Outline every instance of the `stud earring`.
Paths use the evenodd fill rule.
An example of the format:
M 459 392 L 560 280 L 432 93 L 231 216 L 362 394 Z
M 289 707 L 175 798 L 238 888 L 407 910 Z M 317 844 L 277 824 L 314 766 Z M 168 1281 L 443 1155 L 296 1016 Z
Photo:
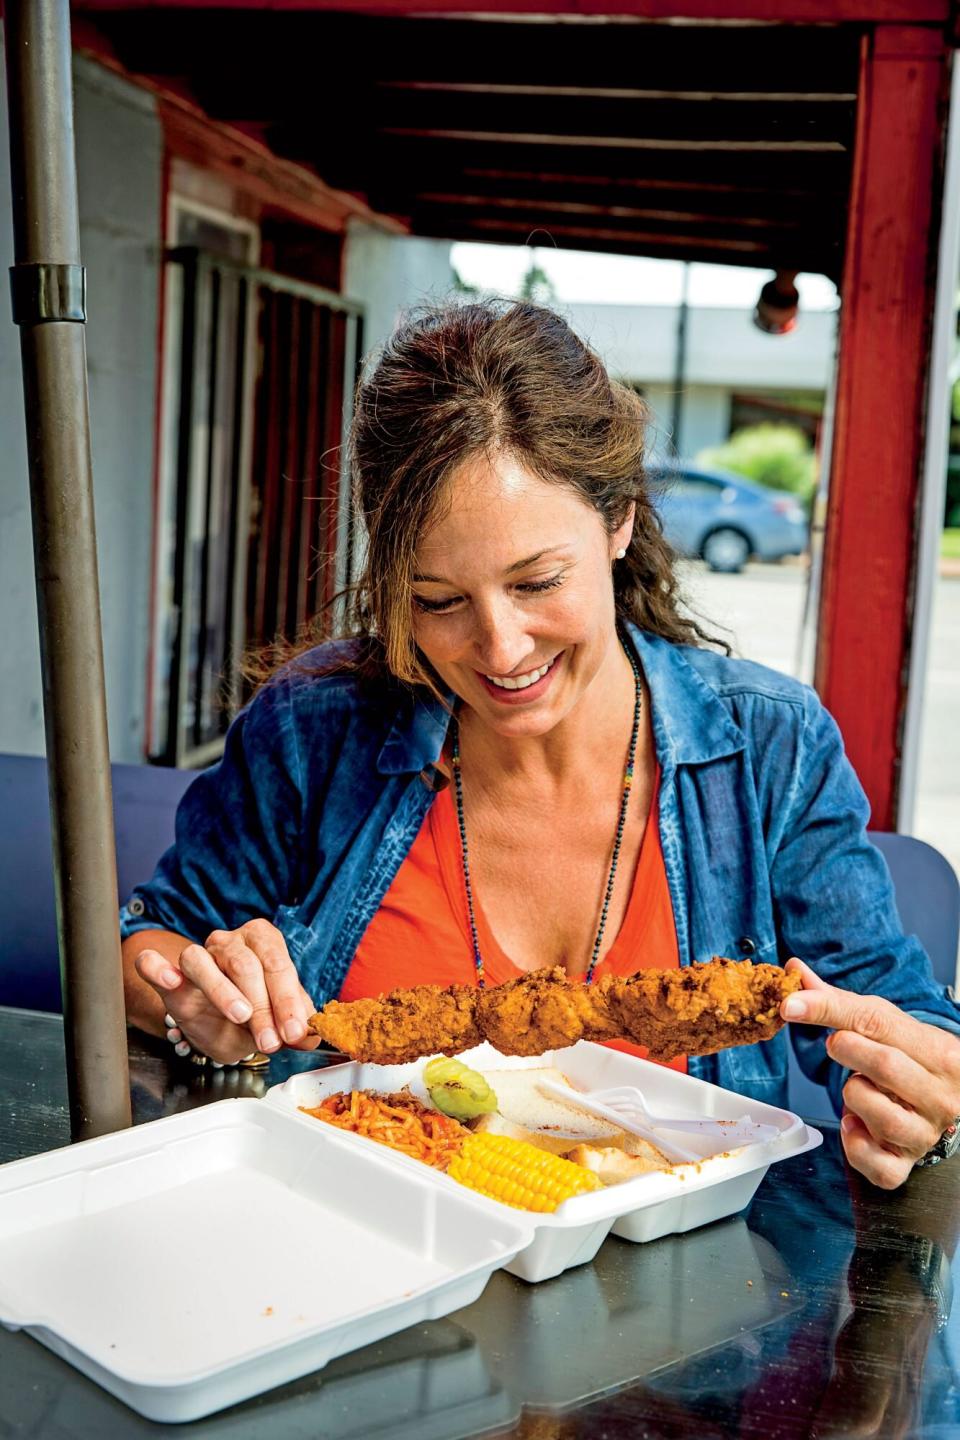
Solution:
M 617 550 L 616 555 L 616 560 L 621 560 L 625 558 L 626 552 L 627 551 L 623 548 Z

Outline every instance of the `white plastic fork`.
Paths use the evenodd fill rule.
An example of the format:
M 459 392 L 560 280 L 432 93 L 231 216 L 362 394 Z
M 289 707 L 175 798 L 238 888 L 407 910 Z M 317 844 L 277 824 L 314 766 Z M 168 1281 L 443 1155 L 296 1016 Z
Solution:
M 652 1143 L 665 1154 L 668 1160 L 679 1162 L 695 1162 L 704 1158 L 701 1154 L 692 1152 L 686 1148 L 667 1141 L 649 1125 L 624 1114 L 600 1102 L 595 1102 L 592 1095 L 546 1080 L 540 1080 L 537 1087 L 543 1093 L 559 1099 L 590 1114 L 606 1120 L 618 1127 Z
M 542 1091 L 650 1141 L 667 1154 L 668 1148 L 659 1132 L 663 1130 L 720 1138 L 730 1147 L 762 1142 L 776 1138 L 780 1131 L 774 1126 L 754 1122 L 747 1113 L 735 1121 L 693 1120 L 654 1115 L 649 1110 L 638 1087 L 617 1087 L 612 1089 L 584 1092 L 543 1079 L 538 1085 Z M 667 1157 L 686 1161 L 703 1159 L 701 1155 L 669 1142 L 669 1147 L 676 1153 Z

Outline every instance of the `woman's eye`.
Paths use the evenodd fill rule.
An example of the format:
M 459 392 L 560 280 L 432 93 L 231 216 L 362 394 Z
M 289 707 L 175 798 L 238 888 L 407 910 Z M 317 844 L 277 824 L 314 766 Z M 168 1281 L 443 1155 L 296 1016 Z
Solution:
M 463 596 L 456 596 L 438 600 L 431 600 L 414 594 L 412 603 L 420 612 L 428 614 L 442 614 L 450 611 L 462 602 Z M 562 574 L 548 579 L 520 583 L 514 588 L 524 594 L 540 594 L 559 587 L 565 579 Z
M 541 581 L 527 582 L 516 587 L 528 593 L 542 593 L 559 587 L 563 582 L 564 578 L 561 574 Z
M 460 596 L 442 600 L 429 600 L 415 595 L 412 600 L 416 608 L 425 613 L 432 614 L 444 613 L 458 603 Z

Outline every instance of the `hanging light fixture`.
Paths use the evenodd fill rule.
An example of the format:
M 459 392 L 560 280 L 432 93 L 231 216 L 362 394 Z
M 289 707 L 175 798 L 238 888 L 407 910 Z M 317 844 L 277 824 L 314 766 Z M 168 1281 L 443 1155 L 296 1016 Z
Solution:
M 773 279 L 765 283 L 761 290 L 753 317 L 754 324 L 765 333 L 773 335 L 789 334 L 796 326 L 798 319 L 799 295 L 795 285 L 796 271 L 777 270 Z

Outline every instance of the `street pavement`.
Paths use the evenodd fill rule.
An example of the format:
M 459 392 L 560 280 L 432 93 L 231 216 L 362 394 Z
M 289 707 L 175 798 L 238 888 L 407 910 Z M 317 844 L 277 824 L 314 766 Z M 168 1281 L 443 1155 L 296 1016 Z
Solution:
M 681 579 L 686 605 L 708 625 L 725 626 L 736 653 L 809 681 L 812 674 L 812 638 L 809 625 L 800 644 L 807 576 L 806 567 L 788 563 L 773 565 L 751 564 L 739 575 L 715 575 L 698 561 L 682 565 Z M 934 601 L 914 833 L 943 852 L 960 874 L 960 622 L 960 576 L 941 576 L 937 582 Z

